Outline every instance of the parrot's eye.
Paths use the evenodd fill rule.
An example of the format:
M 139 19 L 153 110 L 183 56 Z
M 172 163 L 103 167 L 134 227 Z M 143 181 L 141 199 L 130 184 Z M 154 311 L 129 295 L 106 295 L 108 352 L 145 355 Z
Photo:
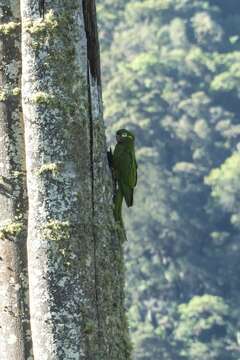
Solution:
M 123 133 L 122 136 L 123 137 L 127 137 L 128 136 L 127 133 Z

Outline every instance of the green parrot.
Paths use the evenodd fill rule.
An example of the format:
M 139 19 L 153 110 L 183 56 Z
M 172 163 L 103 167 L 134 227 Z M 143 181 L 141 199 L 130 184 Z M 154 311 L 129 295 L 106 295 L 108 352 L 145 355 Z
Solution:
M 123 198 L 124 198 L 127 206 L 129 207 L 133 206 L 133 198 L 134 188 L 137 183 L 137 168 L 138 166 L 136 161 L 134 145 L 135 136 L 129 131 L 125 129 L 121 129 L 116 132 L 116 137 L 117 143 L 114 150 L 113 155 L 113 175 L 116 180 L 117 184 L 117 189 L 116 194 L 114 200 L 114 216 L 116 221 L 120 222 L 120 224 L 123 228 L 122 212 L 122 208 Z

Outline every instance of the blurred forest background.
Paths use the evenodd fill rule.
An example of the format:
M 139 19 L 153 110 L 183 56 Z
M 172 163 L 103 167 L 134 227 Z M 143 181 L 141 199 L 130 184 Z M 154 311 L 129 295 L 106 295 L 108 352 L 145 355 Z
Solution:
M 139 177 L 134 209 L 124 210 L 128 233 L 128 240 L 126 244 L 127 276 L 127 306 L 129 310 L 129 321 L 134 349 L 134 360 L 236 360 L 240 358 L 240 121 L 240 1 L 235 0 L 98 0 L 98 17 L 100 34 L 105 116 L 109 139 L 114 142 L 114 130 L 125 127 L 135 132 Z

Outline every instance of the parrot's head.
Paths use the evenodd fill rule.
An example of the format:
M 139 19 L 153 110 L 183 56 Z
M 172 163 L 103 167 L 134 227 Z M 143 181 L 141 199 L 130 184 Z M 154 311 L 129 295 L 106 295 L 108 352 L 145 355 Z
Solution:
M 125 129 L 121 129 L 116 132 L 116 139 L 118 143 L 129 142 L 134 142 L 135 138 L 135 136 L 129 131 Z

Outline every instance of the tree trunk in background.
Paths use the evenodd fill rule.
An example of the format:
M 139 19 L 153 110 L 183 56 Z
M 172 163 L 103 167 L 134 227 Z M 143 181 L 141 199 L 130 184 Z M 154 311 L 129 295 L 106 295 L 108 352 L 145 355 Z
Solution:
M 25 184 L 24 149 L 24 141 L 20 93 L 21 79 L 20 18 L 20 5 L 18 1 L 3 0 L 0 5 L 0 125 L 0 356 L 1 360 L 23 360 L 29 358 L 30 350 L 30 339 L 27 284 L 26 240 L 27 236 L 26 215 L 27 210 Z
M 28 233 L 28 244 L 30 305 L 34 360 L 60 359 L 125 360 L 129 359 L 128 332 L 124 308 L 124 280 L 123 259 L 121 238 L 117 234 L 113 218 L 111 192 L 111 178 L 107 164 L 105 135 L 102 114 L 99 55 L 94 1 L 80 1 L 75 3 L 69 0 L 47 1 L 44 20 L 40 18 L 38 1 L 21 0 L 22 30 L 22 48 L 23 66 L 22 89 L 25 130 L 27 181 L 29 200 Z

